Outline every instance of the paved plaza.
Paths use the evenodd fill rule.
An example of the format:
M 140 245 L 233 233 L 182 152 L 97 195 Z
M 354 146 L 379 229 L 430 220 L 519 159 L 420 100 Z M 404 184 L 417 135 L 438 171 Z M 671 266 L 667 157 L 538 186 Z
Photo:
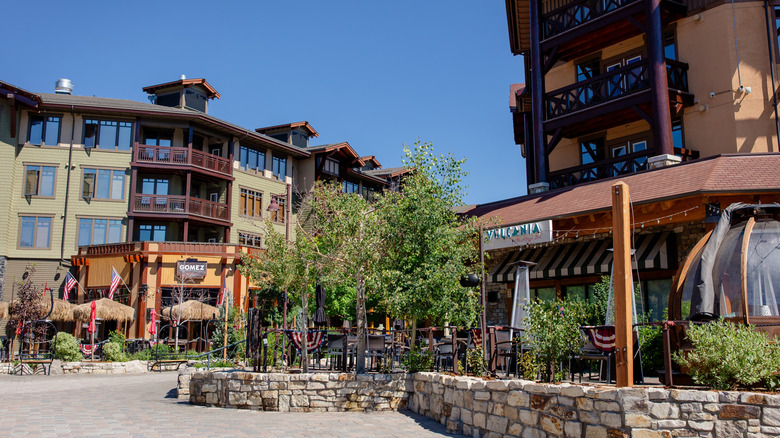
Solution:
M 443 426 L 426 417 L 419 416 L 408 411 L 380 413 L 292 413 L 262 412 L 192 406 L 175 398 L 176 372 L 132 375 L 86 375 L 16 376 L 0 375 L 0 386 L 3 396 L 3 409 L 0 415 L 0 437 L 44 437 L 48 436 L 79 437 L 129 436 L 138 437 L 223 436 L 238 437 L 248 436 L 257 437 L 441 437 L 450 436 Z

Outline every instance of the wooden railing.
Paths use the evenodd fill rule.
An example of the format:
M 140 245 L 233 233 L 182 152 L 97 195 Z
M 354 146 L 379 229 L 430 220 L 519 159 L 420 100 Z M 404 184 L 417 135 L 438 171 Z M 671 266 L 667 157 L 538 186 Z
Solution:
M 241 247 L 237 244 L 214 243 L 198 242 L 155 242 L 157 245 L 157 252 L 166 254 L 171 253 L 177 253 L 194 255 L 207 254 L 229 254 L 238 255 Z M 111 255 L 126 255 L 134 252 L 141 253 L 145 253 L 149 252 L 149 245 L 145 242 L 126 242 L 82 247 L 78 254 L 82 256 Z M 251 250 L 255 250 L 255 248 L 247 248 Z
M 566 86 L 550 92 L 545 95 L 547 121 L 575 112 L 592 107 L 649 89 L 648 60 L 641 60 L 588 79 Z M 666 59 L 668 86 L 672 89 L 684 92 L 688 92 L 687 77 L 688 64 L 677 61 Z
M 142 242 L 131 242 L 129 243 L 117 243 L 97 245 L 93 245 L 86 247 L 86 253 L 82 255 L 102 255 L 127 254 L 142 250 Z
M 645 150 L 596 162 L 550 172 L 549 181 L 551 188 L 559 188 L 612 177 L 648 169 L 647 160 L 650 156 L 656 155 L 657 151 Z M 674 148 L 675 155 L 680 156 L 683 162 L 699 158 L 699 152 L 690 149 Z
M 544 34 L 543 38 L 546 39 L 596 19 L 629 4 L 639 0 L 581 0 L 572 2 L 544 14 L 542 18 L 542 27 Z
M 140 213 L 148 212 L 159 213 L 189 214 L 227 221 L 229 220 L 229 209 L 228 205 L 191 197 L 188 199 L 184 196 L 161 195 L 135 194 L 133 200 L 133 213 Z
M 230 160 L 211 154 L 187 148 L 143 145 L 138 145 L 134 154 L 135 161 L 141 163 L 153 163 L 185 166 L 186 165 L 198 167 L 227 175 L 232 175 L 232 168 Z

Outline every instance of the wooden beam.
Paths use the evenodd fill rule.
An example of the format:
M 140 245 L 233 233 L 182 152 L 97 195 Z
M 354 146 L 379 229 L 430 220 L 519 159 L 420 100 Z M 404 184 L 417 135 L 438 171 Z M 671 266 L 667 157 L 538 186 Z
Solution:
M 554 132 L 548 144 L 545 148 L 546 155 L 549 155 L 554 149 L 558 145 L 562 138 L 562 128 L 557 128 Z
M 633 105 L 632 104 L 631 109 L 643 119 L 652 126 L 653 122 L 653 118 L 649 115 L 644 111 L 637 105 Z
M 741 250 L 740 277 L 740 284 L 742 303 L 742 309 L 744 321 L 745 324 L 749 324 L 748 300 L 747 291 L 747 262 L 750 236 L 755 223 L 755 217 L 750 217 L 744 229 Z
M 633 330 L 632 297 L 633 293 L 631 277 L 630 208 L 629 190 L 628 185 L 622 182 L 612 185 L 613 238 L 614 258 L 614 296 L 615 310 L 614 314 L 616 337 L 615 345 L 616 371 L 616 381 L 617 387 L 633 387 Z
M 642 33 L 646 33 L 646 26 L 634 17 L 633 16 L 629 16 L 628 18 L 627 16 L 627 21 L 632 24 Z
M 547 74 L 551 69 L 555 63 L 559 59 L 557 54 L 559 46 L 557 45 L 553 47 L 544 64 L 543 70 L 543 74 Z

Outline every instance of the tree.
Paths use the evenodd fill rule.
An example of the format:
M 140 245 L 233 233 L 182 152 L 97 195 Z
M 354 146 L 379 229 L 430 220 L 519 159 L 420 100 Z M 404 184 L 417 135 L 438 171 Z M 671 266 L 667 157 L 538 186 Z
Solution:
M 460 286 L 459 279 L 468 271 L 479 272 L 479 230 L 476 219 L 458 215 L 454 207 L 462 205 L 465 188 L 462 184 L 467 173 L 461 168 L 465 160 L 457 160 L 451 154 L 435 155 L 431 144 L 416 142 L 413 149 L 404 146 L 405 157 L 404 164 L 409 171 L 403 181 L 401 192 L 389 192 L 380 198 L 378 207 L 382 217 L 381 224 L 385 250 L 383 255 L 379 289 L 383 294 L 383 302 L 392 315 L 410 319 L 414 330 L 417 323 L 427 319 L 434 324 L 451 323 L 468 327 L 475 322 L 480 310 L 477 291 Z
M 45 290 L 38 289 L 33 283 L 32 279 L 35 273 L 35 265 L 27 266 L 23 282 L 16 283 L 16 297 L 11 303 L 9 307 L 9 312 L 10 316 L 9 325 L 15 332 L 14 341 L 18 335 L 22 334 L 22 330 L 26 324 L 32 321 L 36 321 L 45 316 L 49 310 L 50 306 L 48 302 L 44 301 L 45 295 Z M 36 327 L 33 325 L 33 332 L 29 334 L 33 337 L 40 337 L 45 336 L 46 328 L 40 325 Z M 14 348 L 13 344 L 9 351 L 12 360 Z
M 268 288 L 273 288 L 300 296 L 302 302 L 304 322 L 308 322 L 308 298 L 310 291 L 310 285 L 316 281 L 320 270 L 320 262 L 321 258 L 315 241 L 312 235 L 303 231 L 299 232 L 295 241 L 287 241 L 284 235 L 276 231 L 270 222 L 265 223 L 265 232 L 267 249 L 260 257 L 254 257 L 247 254 L 242 254 L 242 264 L 239 269 L 241 273 L 251 279 L 255 284 Z M 308 372 L 308 353 L 304 347 L 302 364 L 304 372 Z

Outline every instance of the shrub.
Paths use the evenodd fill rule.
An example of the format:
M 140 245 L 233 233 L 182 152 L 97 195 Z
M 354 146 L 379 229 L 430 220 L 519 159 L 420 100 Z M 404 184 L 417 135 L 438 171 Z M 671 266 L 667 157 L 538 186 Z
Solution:
M 63 332 L 58 332 L 54 339 L 55 349 L 55 358 L 68 362 L 79 361 L 83 359 L 83 355 L 80 351 L 79 344 L 76 338 L 71 334 Z
M 579 328 L 587 318 L 591 311 L 588 304 L 580 300 L 567 299 L 562 301 L 546 302 L 538 301 L 532 302 L 526 306 L 528 316 L 526 320 L 526 328 L 523 341 L 531 346 L 530 354 L 534 355 L 540 363 L 544 365 L 542 376 L 544 380 L 552 382 L 556 380 L 556 365 L 575 353 L 582 345 L 582 340 Z
M 471 374 L 478 375 L 484 375 L 487 371 L 487 363 L 485 359 L 483 350 L 481 344 L 476 346 L 472 349 L 468 349 L 466 353 L 466 361 L 468 370 Z
M 687 335 L 695 350 L 684 352 L 675 352 L 673 358 L 680 365 L 688 368 L 689 372 L 696 383 L 706 385 L 714 389 L 724 390 L 733 389 L 739 386 L 749 386 L 761 382 L 771 381 L 772 376 L 780 369 L 780 347 L 771 343 L 766 334 L 755 330 L 753 325 L 746 326 L 735 324 L 722 320 L 706 324 L 689 326 Z
M 405 370 L 407 373 L 426 372 L 433 370 L 433 358 L 431 352 L 426 348 L 421 348 L 415 345 L 411 350 L 404 355 L 401 364 L 401 368 Z
M 123 353 L 123 345 L 115 342 L 108 342 L 103 345 L 102 349 L 103 353 L 103 356 L 106 361 L 118 362 L 127 360 L 127 356 Z

